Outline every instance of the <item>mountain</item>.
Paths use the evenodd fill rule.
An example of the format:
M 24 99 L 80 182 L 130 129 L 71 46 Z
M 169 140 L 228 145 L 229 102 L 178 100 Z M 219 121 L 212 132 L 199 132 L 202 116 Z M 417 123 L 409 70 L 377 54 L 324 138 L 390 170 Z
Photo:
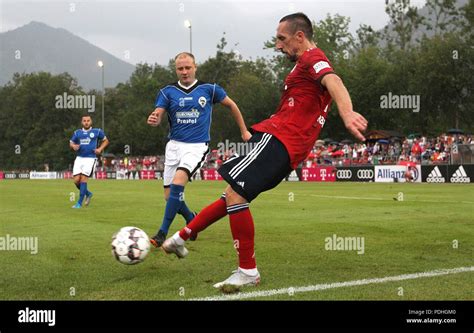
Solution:
M 79 85 L 86 89 L 101 89 L 102 85 L 101 69 L 97 64 L 99 59 L 105 63 L 104 70 L 105 87 L 113 87 L 118 83 L 127 81 L 134 70 L 136 66 L 123 61 L 64 29 L 51 27 L 43 23 L 33 21 L 26 25 L 0 34 L 0 85 L 4 85 L 11 80 L 14 72 L 25 73 L 44 71 L 56 74 L 67 72 L 77 79 Z
M 424 34 L 429 38 L 432 38 L 435 34 L 434 30 L 428 30 L 424 25 L 420 25 L 413 33 L 412 38 L 412 43 L 416 43 L 416 39 L 421 39 Z M 424 18 L 428 22 L 432 24 L 436 21 L 436 17 L 435 13 L 431 13 L 429 8 L 426 4 L 422 7 L 418 8 L 417 12 L 419 16 Z M 469 0 L 455 0 L 454 6 L 459 10 L 462 6 L 463 7 L 467 4 Z M 389 24 L 386 27 L 390 35 L 394 35 L 394 29 L 393 25 Z M 442 19 L 452 19 L 452 16 L 446 17 L 442 16 L 440 19 L 440 23 L 445 21 Z M 448 25 L 445 30 L 450 31 L 454 29 L 455 27 L 451 25 Z M 386 45 L 386 41 L 382 41 L 378 44 L 383 47 Z M 379 32 L 383 33 L 384 29 L 380 29 Z

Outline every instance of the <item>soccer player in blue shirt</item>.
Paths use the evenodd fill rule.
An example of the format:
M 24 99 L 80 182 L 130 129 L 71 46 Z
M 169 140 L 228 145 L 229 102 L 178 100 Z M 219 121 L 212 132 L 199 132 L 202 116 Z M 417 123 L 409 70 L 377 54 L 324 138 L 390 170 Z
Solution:
M 175 64 L 178 81 L 163 88 L 158 92 L 155 105 L 155 109 L 148 118 L 147 123 L 152 126 L 158 126 L 161 122 L 162 117 L 166 112 L 170 127 L 169 140 L 166 146 L 164 177 L 164 195 L 167 202 L 162 224 L 156 235 L 151 238 L 152 245 L 159 248 L 165 240 L 172 222 L 177 214 L 183 215 L 187 224 L 193 219 L 195 214 L 190 211 L 184 200 L 184 187 L 201 165 L 209 151 L 210 131 L 213 104 L 220 103 L 229 108 L 232 115 L 239 128 L 243 141 L 248 141 L 251 135 L 246 126 L 240 111 L 236 104 L 219 85 L 203 82 L 196 79 L 196 72 L 197 68 L 194 56 L 190 53 L 184 52 L 175 56 Z
M 76 130 L 70 140 L 70 148 L 76 151 L 77 156 L 74 163 L 73 172 L 74 182 L 76 186 L 80 191 L 79 201 L 71 208 L 82 208 L 83 200 L 86 207 L 89 204 L 93 194 L 87 190 L 87 184 L 88 178 L 92 176 L 97 160 L 97 156 L 101 154 L 107 146 L 109 142 L 103 130 L 99 128 L 92 128 L 92 118 L 88 115 L 84 115 L 81 121 L 83 128 Z M 101 142 L 99 147 L 99 141 Z

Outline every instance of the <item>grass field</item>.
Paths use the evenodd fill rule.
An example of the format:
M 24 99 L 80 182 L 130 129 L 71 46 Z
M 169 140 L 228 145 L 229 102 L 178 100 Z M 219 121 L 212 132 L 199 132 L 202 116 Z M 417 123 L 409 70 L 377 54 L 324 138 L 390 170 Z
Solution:
M 247 292 L 385 277 L 443 269 L 474 266 L 474 185 L 459 184 L 296 183 L 285 182 L 275 189 L 262 195 L 251 204 L 256 230 L 256 257 L 262 280 L 260 286 L 243 288 L 242 292 Z M 211 285 L 228 277 L 237 264 L 237 257 L 233 248 L 228 219 L 224 218 L 201 234 L 196 242 L 188 242 L 189 256 L 182 261 L 153 249 L 143 263 L 133 266 L 120 265 L 111 255 L 110 247 L 111 235 L 121 227 L 130 225 L 142 228 L 151 236 L 160 225 L 164 207 L 161 181 L 91 181 L 89 188 L 95 195 L 89 208 L 71 210 L 70 192 L 78 193 L 70 180 L 12 180 L 0 182 L 0 236 L 38 237 L 38 253 L 34 255 L 26 251 L 0 251 L 0 300 L 138 300 L 185 299 L 222 295 Z M 361 286 L 356 286 L 268 297 L 258 299 L 316 300 L 474 300 L 474 271 L 456 274 Z M 186 200 L 191 209 L 198 210 L 219 197 L 226 183 L 201 181 L 190 184 L 186 191 Z M 353 251 L 330 251 L 325 249 L 325 239 L 334 235 L 345 237 L 364 237 L 364 255 Z M 169 234 L 184 226 L 184 220 L 178 215 Z M 400 192 L 405 200 L 396 201 Z

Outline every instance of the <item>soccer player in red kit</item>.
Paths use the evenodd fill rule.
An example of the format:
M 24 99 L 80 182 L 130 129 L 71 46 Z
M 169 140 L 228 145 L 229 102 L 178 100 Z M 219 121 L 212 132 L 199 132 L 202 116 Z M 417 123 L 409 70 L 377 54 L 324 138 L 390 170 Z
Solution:
M 229 185 L 220 199 L 205 208 L 184 228 L 165 241 L 162 247 L 167 253 L 174 253 L 181 259 L 189 253 L 184 246 L 184 242 L 224 216 L 229 215 L 231 230 L 239 260 L 239 266 L 228 279 L 214 285 L 217 289 L 225 285 L 243 286 L 259 284 L 260 275 L 257 269 L 254 250 L 254 223 L 248 204 L 261 193 L 275 187 L 308 156 L 325 122 L 332 99 L 336 102 L 340 116 L 349 132 L 361 141 L 366 140 L 362 134 L 367 126 L 367 120 L 361 115 L 353 110 L 349 94 L 339 77 L 335 74 L 329 61 L 321 50 L 312 42 L 313 31 L 311 22 L 304 13 L 295 13 L 282 18 L 277 28 L 276 47 L 296 64 L 286 79 L 281 100 L 275 115 L 251 127 L 253 134 L 249 142 L 253 144 L 253 149 L 245 155 L 240 156 L 236 154 L 226 161 L 218 171 Z

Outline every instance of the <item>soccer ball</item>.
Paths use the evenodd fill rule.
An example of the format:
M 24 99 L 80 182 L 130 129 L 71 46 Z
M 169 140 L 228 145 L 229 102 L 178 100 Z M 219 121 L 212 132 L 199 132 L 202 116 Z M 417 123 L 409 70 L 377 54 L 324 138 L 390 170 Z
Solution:
M 147 234 L 142 230 L 136 227 L 122 227 L 119 231 L 112 236 L 112 254 L 120 263 L 130 265 L 137 264 L 143 261 L 149 252 L 150 244 Z

